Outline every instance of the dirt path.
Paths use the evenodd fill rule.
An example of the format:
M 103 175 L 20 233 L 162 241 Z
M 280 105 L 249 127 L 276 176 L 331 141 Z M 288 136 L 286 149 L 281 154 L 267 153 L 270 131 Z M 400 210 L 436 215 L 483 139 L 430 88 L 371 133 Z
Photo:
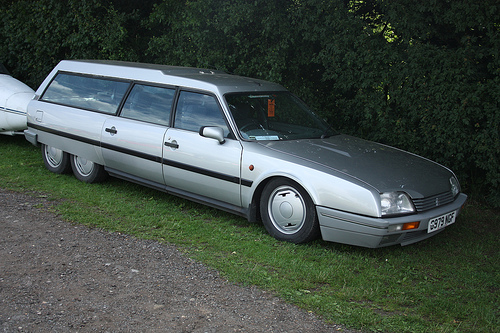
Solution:
M 50 205 L 44 198 L 16 193 L 0 189 L 0 330 L 6 332 L 95 332 L 239 332 L 352 332 L 337 326 L 328 326 L 315 316 L 288 304 L 269 294 L 254 288 L 244 288 L 225 281 L 217 272 L 206 268 L 201 264 L 180 254 L 174 247 L 115 233 L 73 225 L 62 220 L 47 210 Z

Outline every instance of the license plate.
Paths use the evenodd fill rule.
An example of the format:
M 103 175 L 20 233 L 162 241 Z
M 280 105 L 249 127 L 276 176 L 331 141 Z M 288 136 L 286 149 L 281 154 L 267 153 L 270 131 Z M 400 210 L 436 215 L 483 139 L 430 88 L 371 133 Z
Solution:
M 449 225 L 454 223 L 456 218 L 456 211 L 451 212 L 438 217 L 431 219 L 428 224 L 428 233 L 430 233 L 444 228 Z

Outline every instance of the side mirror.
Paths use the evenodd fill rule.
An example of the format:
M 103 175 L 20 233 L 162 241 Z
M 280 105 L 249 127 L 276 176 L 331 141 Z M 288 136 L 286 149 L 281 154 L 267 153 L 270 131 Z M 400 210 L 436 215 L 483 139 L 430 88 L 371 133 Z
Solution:
M 224 132 L 222 128 L 213 126 L 205 126 L 200 128 L 199 134 L 204 137 L 211 138 L 216 140 L 221 144 L 225 143 L 224 134 Z

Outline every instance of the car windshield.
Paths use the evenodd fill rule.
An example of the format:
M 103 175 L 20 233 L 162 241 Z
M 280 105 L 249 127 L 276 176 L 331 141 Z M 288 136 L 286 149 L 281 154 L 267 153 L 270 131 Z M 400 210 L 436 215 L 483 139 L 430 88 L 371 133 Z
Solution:
M 298 98 L 289 92 L 285 91 L 280 92 L 260 93 L 230 93 L 225 96 L 233 117 L 241 134 L 244 139 L 253 140 L 287 140 L 321 138 L 327 137 L 337 134 L 325 121 L 320 118 L 306 105 Z

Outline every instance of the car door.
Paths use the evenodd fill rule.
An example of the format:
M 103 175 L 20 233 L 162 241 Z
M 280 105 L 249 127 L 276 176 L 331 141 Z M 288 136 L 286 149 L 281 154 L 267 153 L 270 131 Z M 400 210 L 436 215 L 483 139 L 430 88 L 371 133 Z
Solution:
M 102 152 L 106 167 L 112 169 L 111 171 L 141 181 L 153 182 L 163 187 L 162 157 L 164 137 L 168 126 L 175 92 L 174 88 L 152 86 L 141 84 L 135 84 L 125 102 L 119 116 L 107 119 L 102 129 L 101 142 Z
M 164 177 L 166 185 L 183 191 L 232 204 L 241 207 L 240 190 L 240 165 L 242 148 L 240 142 L 230 138 L 230 133 L 219 104 L 213 95 L 196 92 L 181 91 L 179 97 L 176 109 L 173 128 L 168 128 L 165 139 L 163 158 L 163 164 Z M 204 137 L 199 134 L 200 128 L 204 126 L 217 126 L 224 130 L 225 141 L 221 143 L 216 139 Z

